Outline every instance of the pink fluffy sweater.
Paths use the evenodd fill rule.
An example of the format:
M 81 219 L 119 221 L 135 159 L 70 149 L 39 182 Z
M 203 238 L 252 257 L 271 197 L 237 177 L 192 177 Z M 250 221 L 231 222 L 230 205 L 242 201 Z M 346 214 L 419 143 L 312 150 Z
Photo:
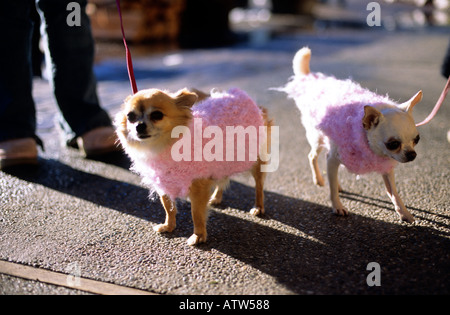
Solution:
M 306 128 L 316 128 L 337 145 L 339 157 L 343 165 L 351 172 L 358 174 L 363 174 L 371 172 L 377 172 L 383 174 L 390 172 L 395 166 L 397 162 L 391 158 L 375 154 L 369 147 L 366 133 L 361 122 L 364 115 L 364 105 L 370 105 L 376 107 L 382 104 L 396 104 L 386 96 L 381 96 L 363 88 L 358 84 L 350 80 L 339 80 L 334 77 L 325 75 L 321 73 L 311 73 L 303 76 L 296 76 L 284 87 L 279 89 L 287 93 L 289 97 L 295 100 L 298 107 L 302 114 L 302 122 Z
M 175 161 L 172 157 L 172 146 L 166 149 L 155 157 L 134 161 L 133 169 L 143 177 L 143 183 L 161 195 L 167 195 L 173 199 L 186 197 L 189 192 L 189 188 L 193 180 L 201 178 L 221 179 L 239 173 L 250 170 L 256 160 L 250 157 L 249 150 L 249 144 L 255 140 L 259 153 L 260 141 L 264 139 L 265 135 L 259 133 L 260 126 L 264 126 L 261 110 L 244 91 L 235 88 L 225 92 L 213 92 L 211 97 L 197 104 L 192 107 L 193 119 L 189 126 L 191 138 L 191 160 Z M 223 159 L 218 158 L 207 162 L 203 154 L 200 161 L 195 161 L 194 119 L 198 122 L 201 117 L 202 134 L 208 126 L 219 126 L 223 135 Z M 245 128 L 254 125 L 256 132 L 256 138 L 252 136 L 245 136 L 245 147 L 236 148 L 237 139 L 235 135 L 233 147 L 226 143 L 226 126 L 241 126 Z M 202 138 L 202 151 L 209 142 L 213 140 L 214 136 L 210 134 L 211 138 Z M 241 161 L 237 157 L 238 150 L 246 149 L 245 159 Z M 233 159 L 227 158 L 227 150 L 234 150 Z M 208 152 L 216 152 L 210 147 Z

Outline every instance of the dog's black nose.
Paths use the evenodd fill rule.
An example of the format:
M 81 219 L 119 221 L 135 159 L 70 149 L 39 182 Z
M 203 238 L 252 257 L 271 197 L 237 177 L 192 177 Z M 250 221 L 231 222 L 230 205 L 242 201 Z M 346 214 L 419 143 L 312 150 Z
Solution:
M 410 151 L 405 154 L 405 155 L 407 159 L 407 161 L 413 161 L 416 157 L 417 155 L 415 151 Z
M 138 134 L 145 134 L 146 132 L 147 127 L 145 123 L 140 123 L 136 126 L 136 130 Z

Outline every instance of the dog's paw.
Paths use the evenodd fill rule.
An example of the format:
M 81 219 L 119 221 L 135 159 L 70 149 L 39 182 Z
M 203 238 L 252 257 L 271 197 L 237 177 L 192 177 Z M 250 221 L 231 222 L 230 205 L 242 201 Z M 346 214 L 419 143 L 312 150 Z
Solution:
M 415 218 L 414 217 L 406 208 L 404 205 L 397 207 L 396 205 L 395 209 L 401 221 L 404 222 L 410 223 L 410 224 L 415 222 Z
M 333 211 L 334 214 L 341 216 L 348 216 L 349 212 L 348 211 L 345 207 L 341 206 L 337 207 L 333 207 L 332 211 Z
M 411 224 L 415 222 L 415 220 L 414 216 L 408 213 L 409 214 L 404 214 L 400 215 L 400 217 L 401 221 L 406 222 Z
M 250 210 L 250 214 L 256 216 L 263 215 L 264 213 L 264 208 L 259 207 L 255 207 Z
M 315 185 L 321 187 L 323 187 L 325 184 L 325 182 L 322 176 L 316 176 L 318 177 L 314 177 L 313 180 Z
M 210 200 L 210 204 L 214 206 L 215 205 L 220 205 L 222 202 L 222 197 L 215 197 Z
M 175 226 L 171 226 L 167 224 L 160 224 L 155 226 L 154 225 L 153 230 L 156 232 L 161 233 L 168 232 L 172 232 L 175 228 Z
M 187 244 L 190 246 L 198 245 L 198 244 L 206 242 L 206 238 L 207 238 L 206 234 L 202 234 L 198 235 L 199 234 L 193 234 L 192 237 L 191 235 L 187 241 Z

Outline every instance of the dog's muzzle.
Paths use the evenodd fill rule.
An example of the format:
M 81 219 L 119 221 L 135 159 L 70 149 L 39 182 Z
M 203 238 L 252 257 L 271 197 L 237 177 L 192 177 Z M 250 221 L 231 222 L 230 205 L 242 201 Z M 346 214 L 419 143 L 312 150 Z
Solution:
M 408 162 L 412 161 L 416 158 L 417 154 L 415 151 L 409 151 L 405 153 L 405 157 L 407 161 Z
M 147 133 L 147 125 L 144 123 L 140 123 L 136 126 L 136 130 L 138 138 L 143 139 L 149 138 L 150 137 Z

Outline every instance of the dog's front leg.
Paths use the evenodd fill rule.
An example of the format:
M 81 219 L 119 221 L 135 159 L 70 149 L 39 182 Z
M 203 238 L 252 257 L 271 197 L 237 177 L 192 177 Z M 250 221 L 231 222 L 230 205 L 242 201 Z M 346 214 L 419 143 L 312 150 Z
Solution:
M 251 171 L 255 181 L 255 206 L 250 210 L 250 214 L 254 215 L 255 216 L 262 215 L 265 213 L 264 204 L 264 183 L 266 175 L 267 174 L 261 171 L 261 166 L 263 163 L 258 157 L 258 160 L 253 167 Z
M 192 236 L 187 240 L 187 244 L 192 246 L 201 243 L 206 242 L 207 237 L 206 224 L 207 218 L 208 204 L 210 200 L 210 192 L 213 185 L 215 181 L 208 179 L 198 179 L 194 180 L 190 188 L 189 195 L 191 202 L 191 210 L 194 227 L 194 232 Z
M 337 157 L 336 148 L 332 147 L 327 158 L 327 171 L 329 183 L 330 191 L 330 197 L 332 205 L 333 213 L 344 216 L 348 215 L 348 211 L 342 204 L 340 200 L 339 193 L 340 187 L 338 179 L 338 173 L 340 162 L 339 158 Z
M 163 195 L 160 199 L 163 206 L 166 212 L 166 216 L 165 223 L 157 225 L 153 228 L 154 230 L 155 231 L 160 233 L 165 232 L 171 232 L 175 229 L 176 225 L 176 216 L 177 210 L 175 205 L 172 201 L 167 195 Z
M 393 169 L 392 171 L 382 176 L 385 184 L 387 193 L 394 205 L 396 211 L 399 215 L 401 220 L 412 224 L 415 220 L 413 216 L 406 208 L 398 194 L 395 183 L 395 177 Z

